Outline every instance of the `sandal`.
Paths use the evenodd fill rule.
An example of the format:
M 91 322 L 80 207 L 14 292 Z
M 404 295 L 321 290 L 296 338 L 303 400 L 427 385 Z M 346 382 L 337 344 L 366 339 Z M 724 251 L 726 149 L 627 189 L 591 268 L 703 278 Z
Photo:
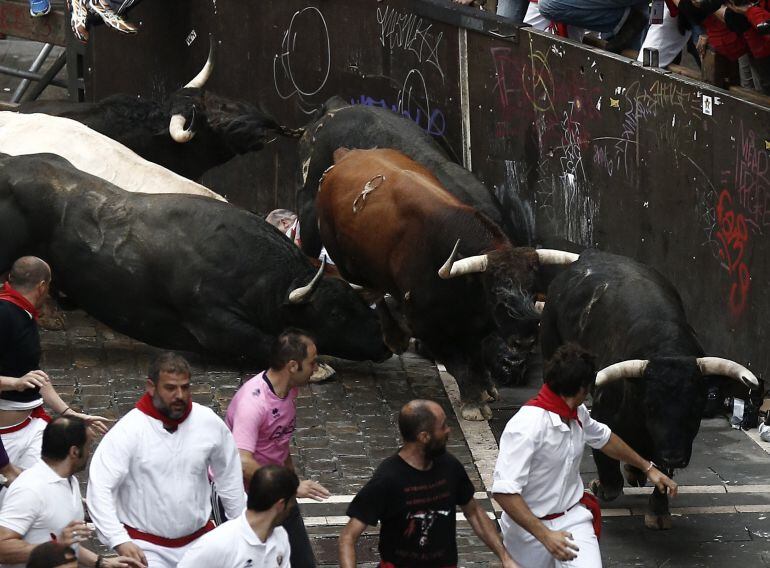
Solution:
M 105 24 L 122 33 L 129 34 L 137 33 L 138 29 L 135 25 L 128 22 L 114 12 L 111 7 L 101 4 L 99 0 L 89 0 L 89 9 L 94 13 L 101 17 Z
M 72 31 L 76 39 L 83 43 L 88 41 L 89 35 L 87 23 L 88 11 L 86 5 L 86 0 L 67 0 L 67 7 L 70 13 L 70 23 Z

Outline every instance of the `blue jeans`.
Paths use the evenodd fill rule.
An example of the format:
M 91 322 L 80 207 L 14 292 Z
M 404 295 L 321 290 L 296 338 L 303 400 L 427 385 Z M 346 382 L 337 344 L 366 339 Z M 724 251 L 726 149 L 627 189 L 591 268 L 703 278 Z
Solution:
M 530 0 L 499 0 L 497 6 L 497 15 L 506 18 L 510 19 L 514 22 L 518 23 L 522 23 L 526 14 Z
M 541 14 L 551 20 L 575 26 L 589 30 L 606 33 L 616 33 L 625 21 L 632 6 L 639 4 L 639 0 L 540 0 L 539 7 Z

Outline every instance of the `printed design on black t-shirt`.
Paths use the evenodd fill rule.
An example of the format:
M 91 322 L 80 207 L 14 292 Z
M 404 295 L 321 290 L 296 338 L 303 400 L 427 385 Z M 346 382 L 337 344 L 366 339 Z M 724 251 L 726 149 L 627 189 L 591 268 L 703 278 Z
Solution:
M 420 536 L 418 543 L 420 547 L 424 547 L 429 541 L 429 532 L 434 523 L 439 516 L 447 517 L 450 513 L 449 510 L 429 510 L 413 513 L 408 513 L 407 518 L 409 522 L 403 535 L 408 538 L 413 536 L 419 522 Z

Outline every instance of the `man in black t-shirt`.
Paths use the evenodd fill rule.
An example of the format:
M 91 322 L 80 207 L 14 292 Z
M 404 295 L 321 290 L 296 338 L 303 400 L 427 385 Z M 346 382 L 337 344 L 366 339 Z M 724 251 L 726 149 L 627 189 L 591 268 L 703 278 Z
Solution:
M 379 547 L 382 568 L 411 568 L 452 567 L 457 565 L 455 507 L 460 507 L 475 532 L 501 560 L 504 568 L 516 568 L 517 564 L 508 555 L 494 525 L 473 497 L 474 488 L 462 464 L 445 450 L 450 431 L 443 408 L 435 402 L 414 399 L 401 409 L 398 420 L 404 444 L 397 454 L 383 461 L 372 478 L 353 500 L 346 512 L 350 518 L 339 539 L 340 567 L 351 568 L 356 566 L 355 543 L 367 526 L 381 523 Z

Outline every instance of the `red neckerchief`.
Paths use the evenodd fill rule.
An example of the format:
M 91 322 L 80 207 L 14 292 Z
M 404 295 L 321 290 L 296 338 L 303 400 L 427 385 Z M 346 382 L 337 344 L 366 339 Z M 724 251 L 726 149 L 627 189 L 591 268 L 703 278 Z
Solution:
M 5 282 L 2 288 L 0 288 L 0 301 L 5 301 L 15 305 L 31 314 L 31 315 L 36 322 L 38 318 L 38 312 L 34 305 L 26 298 L 17 291 L 12 288 L 9 282 Z
M 173 419 L 163 414 L 154 407 L 152 400 L 152 398 L 149 393 L 145 393 L 137 403 L 136 408 L 147 415 L 163 422 L 164 426 L 170 429 L 176 429 L 190 414 L 192 407 L 192 400 L 190 399 L 183 415 L 178 419 Z
M 571 409 L 561 397 L 553 392 L 547 384 L 544 384 L 536 396 L 525 403 L 525 406 L 534 406 L 557 414 L 563 419 L 568 421 L 575 419 L 582 429 L 582 424 L 578 417 L 577 409 Z

